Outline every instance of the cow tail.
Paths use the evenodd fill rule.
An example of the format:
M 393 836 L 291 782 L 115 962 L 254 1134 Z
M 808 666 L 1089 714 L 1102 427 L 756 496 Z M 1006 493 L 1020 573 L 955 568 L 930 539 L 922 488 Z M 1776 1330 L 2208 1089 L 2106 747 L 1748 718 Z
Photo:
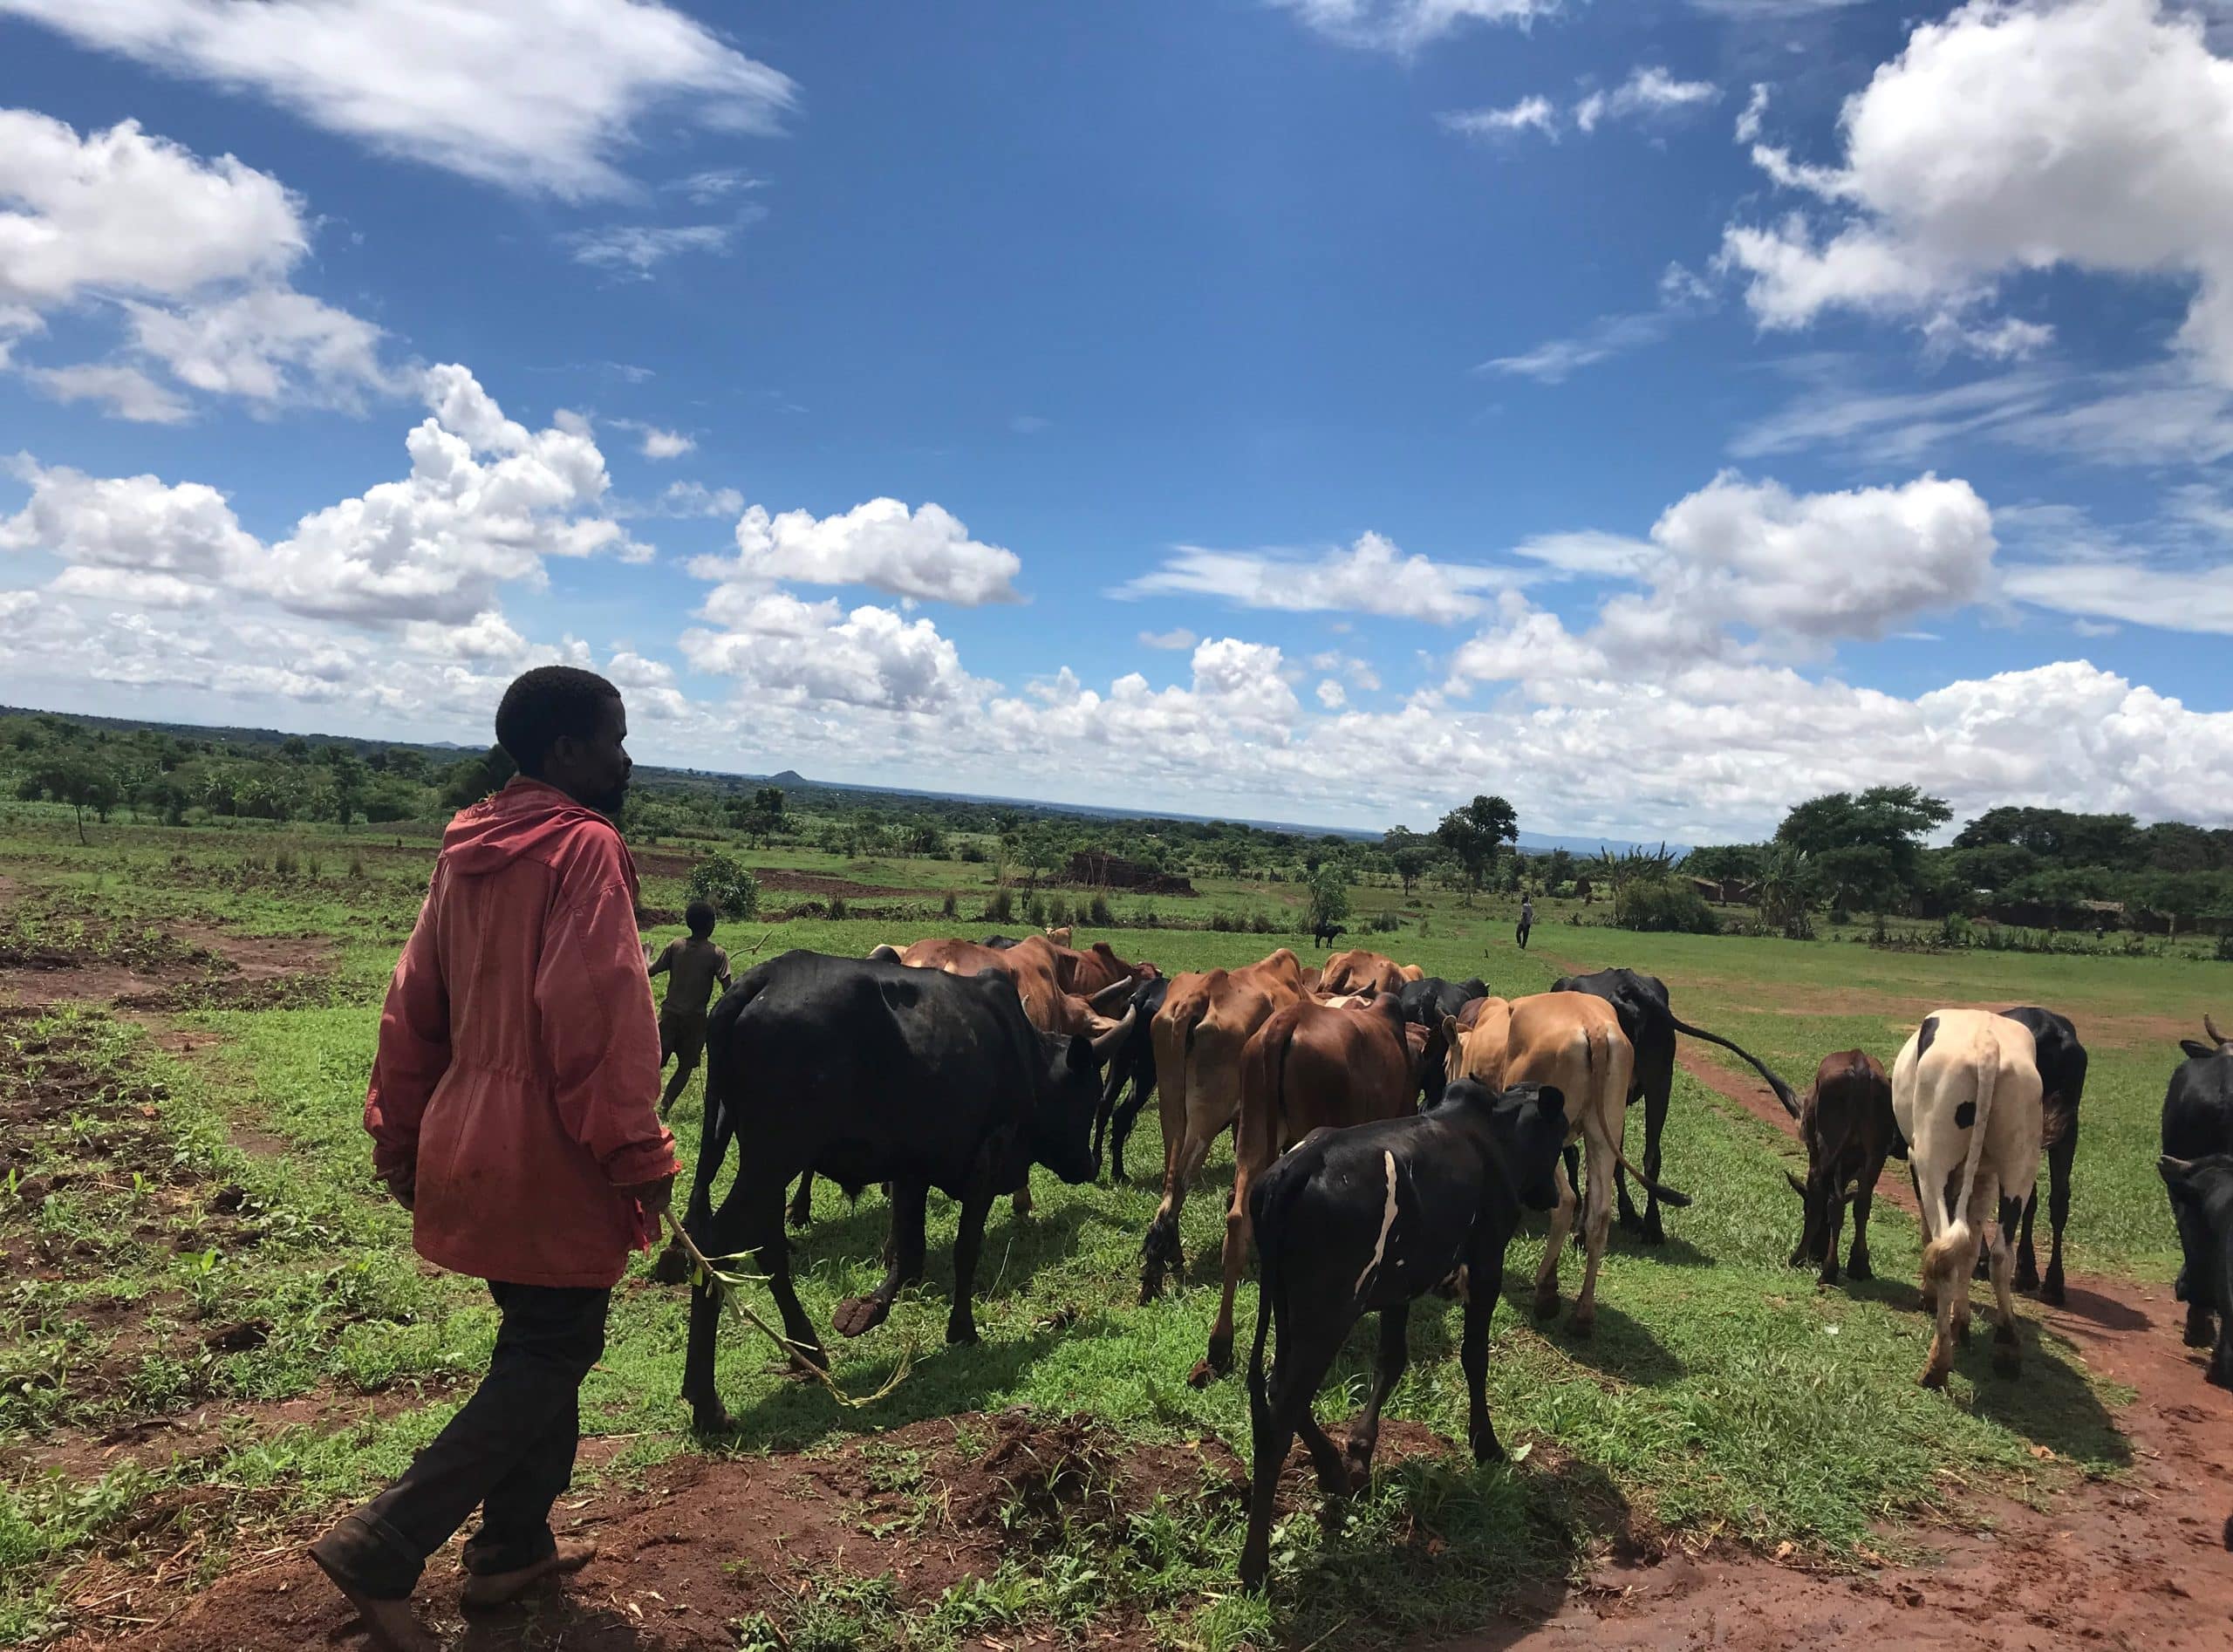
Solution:
M 1922 1260 L 1922 1276 L 1927 1282 L 1960 1283 L 1954 1278 L 1972 1237 L 1967 1214 L 1985 1137 L 1999 1071 L 2000 1057 L 1997 1041 L 1989 1038 L 1976 1063 L 1976 1110 L 1968 1143 L 1958 1199 L 1939 1238 L 1926 1248 Z
M 1280 1259 L 1284 1208 L 1293 1201 L 1287 1195 L 1290 1182 L 1298 1191 L 1306 1179 L 1299 1175 L 1282 1175 L 1277 1164 L 1271 1171 L 1253 1184 L 1250 1198 L 1250 1217 L 1255 1231 L 1259 1257 L 1259 1302 L 1247 1376 L 1253 1438 L 1267 1439 L 1272 1424 L 1266 1355 L 1267 1339 L 1276 1318 L 1284 1318 L 1284 1285 Z
M 1800 1116 L 1799 1104 L 1790 1087 L 1756 1056 L 1724 1037 L 1687 1023 L 1670 1014 L 1670 1021 L 1676 1032 L 1720 1046 L 1733 1052 L 1756 1069 L 1768 1084 L 1789 1116 L 1796 1121 Z

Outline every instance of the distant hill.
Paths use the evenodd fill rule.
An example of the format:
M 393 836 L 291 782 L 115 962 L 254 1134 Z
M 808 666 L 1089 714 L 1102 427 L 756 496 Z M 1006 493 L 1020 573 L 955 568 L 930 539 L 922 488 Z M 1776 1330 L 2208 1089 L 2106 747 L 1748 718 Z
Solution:
M 781 788 L 796 802 L 809 802 L 816 793 L 843 795 L 850 803 L 902 809 L 925 802 L 1011 809 L 1030 815 L 1114 820 L 1165 819 L 1195 823 L 1225 821 L 1272 832 L 1375 843 L 1383 835 L 1378 830 L 1246 818 L 1232 815 L 1204 816 L 1135 807 L 1115 807 L 813 780 L 789 768 L 770 776 L 640 764 L 636 773 L 645 784 L 710 782 L 724 791 L 771 785 Z M 341 746 L 361 754 L 395 749 L 418 750 L 445 764 L 484 747 L 447 741 L 418 741 L 284 732 L 268 728 L 200 726 L 0 706 L 0 715 L 52 716 L 88 727 L 152 732 L 185 741 L 222 740 L 236 745 L 277 750 L 291 739 Z M 1601 847 L 1619 853 L 1634 847 L 1657 848 L 1625 840 L 1544 836 L 1522 832 L 1519 847 L 1535 853 L 1562 848 L 1580 855 L 1595 856 Z M 1680 854 L 1687 847 L 1669 843 L 1668 849 Z

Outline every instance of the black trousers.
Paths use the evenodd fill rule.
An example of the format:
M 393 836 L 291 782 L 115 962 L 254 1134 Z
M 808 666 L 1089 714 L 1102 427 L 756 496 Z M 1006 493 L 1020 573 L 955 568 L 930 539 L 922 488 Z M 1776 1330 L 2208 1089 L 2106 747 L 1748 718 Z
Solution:
M 1526 948 L 1530 932 L 1532 925 L 1523 923 L 1517 926 L 1516 935 L 1517 944 L 1522 951 Z
M 313 1546 L 321 1561 L 371 1600 L 406 1599 L 427 1562 L 480 1507 L 481 1526 L 465 1548 L 466 1568 L 475 1574 L 509 1572 L 536 1563 L 555 1549 L 549 1513 L 570 1481 L 579 1436 L 578 1394 L 581 1383 L 603 1352 L 610 1290 L 489 1283 L 502 1318 L 489 1371 L 475 1394 L 391 1488 L 345 1519 Z

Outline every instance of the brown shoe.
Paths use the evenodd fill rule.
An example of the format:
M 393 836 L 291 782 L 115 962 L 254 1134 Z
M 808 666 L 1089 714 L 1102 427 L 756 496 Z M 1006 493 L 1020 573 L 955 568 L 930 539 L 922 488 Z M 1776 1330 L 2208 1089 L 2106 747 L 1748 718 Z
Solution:
M 381 1600 L 365 1596 L 354 1583 L 313 1551 L 310 1556 L 357 1612 L 372 1643 L 383 1652 L 441 1652 L 440 1642 L 418 1623 L 409 1599 Z
M 469 1609 L 486 1609 L 509 1605 L 544 1578 L 576 1572 L 586 1566 L 598 1552 L 594 1540 L 559 1539 L 552 1553 L 529 1566 L 507 1572 L 472 1574 L 462 1591 L 462 1604 Z

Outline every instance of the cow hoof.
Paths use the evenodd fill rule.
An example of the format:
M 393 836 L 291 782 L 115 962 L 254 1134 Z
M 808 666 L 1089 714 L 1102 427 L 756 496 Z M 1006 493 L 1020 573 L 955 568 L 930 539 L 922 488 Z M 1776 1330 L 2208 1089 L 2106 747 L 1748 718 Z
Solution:
M 1641 1232 L 1641 1237 L 1644 1245 L 1656 1247 L 1663 1246 L 1667 1241 L 1663 1225 L 1656 1219 L 1646 1219 Z
M 2048 1305 L 2057 1307 L 2066 1306 L 2066 1294 L 2064 1280 L 2051 1274 L 2044 1282 L 2040 1290 L 2040 1300 Z
M 652 1273 L 652 1279 L 658 1283 L 672 1286 L 689 1282 L 693 1266 L 679 1246 L 670 1244 L 656 1259 Z
M 2037 1273 L 2018 1271 L 2012 1282 L 2014 1290 L 2024 1294 L 2037 1294 L 2041 1287 L 2041 1282 Z
M 1238 1570 L 1238 1580 L 1244 1591 L 1261 1594 L 1265 1588 L 1268 1569 L 1268 1543 L 1260 1549 L 1252 1547 L 1244 1550 Z
M 810 1209 L 802 1209 L 795 1206 L 787 1211 L 787 1224 L 792 1230 L 802 1230 L 809 1225 L 811 1218 Z
M 2183 1338 L 2184 1345 L 2192 1348 L 2213 1347 L 2216 1339 L 2211 1316 L 2208 1314 L 2190 1310 L 2187 1320 Z
M 1198 1389 L 1205 1389 L 1211 1386 L 1219 1375 L 1207 1358 L 1198 1359 L 1190 1372 L 1187 1380 L 1190 1386 Z
M 833 1328 L 847 1338 L 858 1337 L 881 1324 L 888 1315 L 891 1305 L 888 1300 L 871 1295 L 850 1299 L 840 1304 L 832 1319 Z
M 693 1432 L 700 1437 L 721 1436 L 733 1430 L 734 1425 L 727 1409 L 716 1400 L 693 1406 Z
M 1533 1309 L 1534 1317 L 1539 1321 L 1547 1321 L 1555 1317 L 1559 1310 L 1560 1300 L 1557 1291 L 1554 1288 L 1547 1291 L 1538 1290 L 1533 1301 Z
M 1817 1285 L 1820 1289 L 1832 1289 L 1836 1287 L 1839 1282 L 1839 1275 L 1833 1270 L 1826 1270 L 1818 1275 Z
M 1919 1380 L 1919 1386 L 1927 1389 L 1943 1389 L 1946 1387 L 1948 1377 L 1947 1371 L 1935 1368 L 1927 1369 Z
M 950 1321 L 946 1335 L 948 1346 L 969 1346 L 978 1344 L 980 1338 L 973 1321 Z
M 1872 1281 L 1875 1278 L 1868 1258 L 1864 1253 L 1850 1258 L 1846 1272 L 1851 1280 L 1858 1281 Z
M 1492 1436 L 1484 1442 L 1476 1443 L 1472 1448 L 1477 1464 L 1486 1464 L 1504 1462 L 1506 1455 L 1499 1442 Z

